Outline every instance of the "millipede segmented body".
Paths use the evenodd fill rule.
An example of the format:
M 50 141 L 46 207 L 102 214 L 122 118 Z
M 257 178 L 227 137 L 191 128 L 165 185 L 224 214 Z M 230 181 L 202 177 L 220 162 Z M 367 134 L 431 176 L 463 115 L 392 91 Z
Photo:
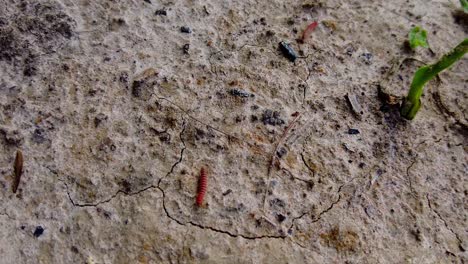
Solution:
M 198 185 L 198 190 L 197 194 L 196 201 L 197 206 L 202 206 L 203 200 L 206 193 L 207 187 L 207 175 L 206 171 L 202 166 L 200 173 L 200 175 Z

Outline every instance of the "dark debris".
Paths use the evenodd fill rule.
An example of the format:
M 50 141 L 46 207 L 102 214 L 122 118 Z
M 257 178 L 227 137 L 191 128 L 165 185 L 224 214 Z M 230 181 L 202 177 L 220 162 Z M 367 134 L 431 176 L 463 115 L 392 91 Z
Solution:
M 273 111 L 268 109 L 263 112 L 261 121 L 265 124 L 263 125 L 271 125 L 273 126 L 286 124 L 284 120 L 280 118 L 280 113 L 277 111 Z
M 37 226 L 33 234 L 36 238 L 40 236 L 44 233 L 44 229 L 40 226 Z
M 231 89 L 230 91 L 229 89 L 229 94 L 231 94 L 232 96 L 245 97 L 243 98 L 253 97 L 256 95 L 252 94 L 251 94 L 243 90 L 239 89 Z

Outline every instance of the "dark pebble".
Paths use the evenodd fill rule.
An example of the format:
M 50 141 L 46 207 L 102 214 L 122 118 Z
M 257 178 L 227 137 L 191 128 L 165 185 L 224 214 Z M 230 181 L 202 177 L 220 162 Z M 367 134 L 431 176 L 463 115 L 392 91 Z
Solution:
M 251 115 L 250 120 L 251 122 L 255 122 L 258 121 L 258 117 L 254 115 Z
M 163 142 L 167 143 L 170 142 L 171 138 L 171 135 L 170 134 L 166 132 L 162 132 L 159 136 L 160 141 Z
M 184 33 L 192 33 L 192 30 L 188 27 L 186 26 L 182 26 L 180 29 L 181 32 Z
M 161 10 L 157 10 L 155 11 L 155 15 L 162 16 L 167 16 L 167 11 L 162 9 Z
M 108 119 L 108 118 L 105 114 L 101 113 L 100 113 L 98 114 L 97 114 L 94 120 L 94 124 L 96 128 L 97 127 L 102 123 Z
M 263 125 L 271 125 L 275 126 L 278 125 L 282 125 L 286 122 L 280 118 L 280 113 L 276 111 L 273 111 L 268 109 L 263 112 L 261 121 L 265 124 Z
M 71 250 L 72 252 L 76 254 L 80 252 L 79 251 L 77 247 L 73 246 L 72 245 Z
M 254 97 L 254 95 L 247 92 L 243 90 L 239 89 L 231 89 L 230 91 L 229 89 L 229 94 L 233 95 L 234 96 L 245 97 L 243 98 L 250 97 Z
M 124 72 L 122 72 L 119 78 L 119 81 L 123 83 L 127 83 L 128 81 L 128 73 Z
M 295 52 L 291 47 L 289 43 L 288 45 L 287 43 L 283 41 L 279 43 L 279 48 L 280 50 L 286 58 L 292 62 L 294 62 L 297 58 L 297 56 Z
M 373 55 L 370 53 L 364 53 L 359 57 L 361 57 L 365 64 L 370 65 L 372 61 Z
M 277 217 L 278 222 L 280 222 L 280 223 L 284 221 L 286 218 L 284 215 L 280 214 L 278 214 Z
M 144 2 L 151 4 L 151 0 L 144 0 Z
M 189 54 L 190 44 L 185 44 L 182 49 L 183 49 L 184 54 Z
M 277 155 L 280 159 L 281 158 L 287 153 L 287 150 L 283 147 L 281 148 L 277 151 Z
M 41 226 L 37 226 L 33 234 L 35 237 L 38 237 L 42 235 L 44 231 L 44 230 Z
M 27 66 L 26 64 L 24 71 L 23 69 L 23 73 L 24 75 L 29 77 L 35 75 L 37 71 L 37 69 L 33 66 L 29 64 Z
M 348 132 L 348 134 L 353 135 L 358 134 L 361 132 L 357 129 L 349 129 Z
M 142 87 L 143 81 L 134 81 L 132 85 L 132 95 L 136 97 L 140 97 L 142 92 Z
M 224 196 L 225 196 L 231 193 L 232 191 L 233 190 L 229 189 L 222 194 Z

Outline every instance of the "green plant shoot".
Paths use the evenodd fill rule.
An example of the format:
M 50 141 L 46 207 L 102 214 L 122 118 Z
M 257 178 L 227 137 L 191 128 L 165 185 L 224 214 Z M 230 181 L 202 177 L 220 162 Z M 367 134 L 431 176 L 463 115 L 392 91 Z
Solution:
M 468 13 L 468 0 L 460 0 L 461 6 L 462 6 L 465 13 Z
M 421 46 L 426 48 L 430 47 L 429 46 L 427 42 L 427 31 L 418 26 L 415 27 L 410 30 L 409 35 L 409 42 L 411 49 L 415 49 L 419 46 Z
M 421 105 L 420 98 L 423 92 L 424 85 L 442 71 L 450 67 L 464 56 L 464 54 L 468 52 L 468 37 L 459 44 L 447 54 L 445 55 L 438 61 L 435 64 L 422 66 L 415 72 L 410 88 L 409 92 L 407 96 L 403 101 L 400 111 L 401 116 L 407 119 L 412 120 L 415 116 L 419 109 Z

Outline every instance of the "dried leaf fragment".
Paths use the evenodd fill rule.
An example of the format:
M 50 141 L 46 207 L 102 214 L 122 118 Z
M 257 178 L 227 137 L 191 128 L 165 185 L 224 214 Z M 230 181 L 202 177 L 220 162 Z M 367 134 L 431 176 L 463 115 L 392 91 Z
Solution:
M 21 151 L 19 150 L 18 149 L 16 156 L 14 164 L 14 182 L 12 188 L 13 193 L 16 193 L 17 190 L 19 185 L 21 176 L 23 171 L 23 156 Z

